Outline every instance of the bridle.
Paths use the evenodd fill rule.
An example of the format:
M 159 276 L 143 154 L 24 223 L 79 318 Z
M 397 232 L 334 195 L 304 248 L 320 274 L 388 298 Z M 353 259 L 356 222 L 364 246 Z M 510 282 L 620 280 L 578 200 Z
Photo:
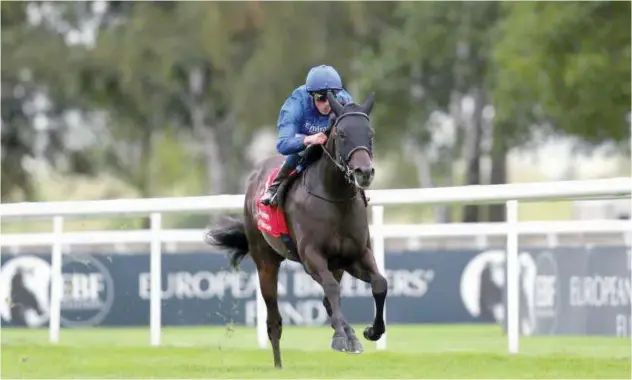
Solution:
M 335 151 L 333 155 L 326 148 L 325 144 L 321 145 L 324 152 L 337 168 L 342 171 L 347 182 L 356 188 L 361 189 L 354 176 L 353 171 L 349 168 L 348 163 L 351 157 L 356 151 L 361 149 L 366 150 L 371 158 L 373 158 L 372 147 L 372 140 L 369 147 L 361 146 L 356 147 L 349 152 L 346 157 L 343 157 L 340 146 L 335 139 L 334 142 L 334 147 Z M 331 132 L 337 126 L 341 120 L 348 116 L 361 116 L 369 120 L 370 119 L 367 113 L 356 111 L 345 113 L 336 117 L 335 121 L 330 129 Z

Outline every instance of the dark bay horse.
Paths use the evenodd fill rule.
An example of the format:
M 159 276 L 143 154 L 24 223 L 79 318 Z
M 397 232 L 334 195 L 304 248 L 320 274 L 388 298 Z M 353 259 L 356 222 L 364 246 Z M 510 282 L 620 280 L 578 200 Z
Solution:
M 206 243 L 228 251 L 234 268 L 249 253 L 256 266 L 259 277 L 261 292 L 267 308 L 267 332 L 272 347 L 275 367 L 281 368 L 280 342 L 282 331 L 282 321 L 277 302 L 277 283 L 280 264 L 286 259 L 300 262 L 308 274 L 322 286 L 325 295 L 323 302 L 334 330 L 330 348 L 339 352 L 362 353 L 363 347 L 341 311 L 340 280 L 345 272 L 371 285 L 376 311 L 373 324 L 364 330 L 363 336 L 370 341 L 377 341 L 385 332 L 383 313 L 387 290 L 387 281 L 379 272 L 372 252 L 364 190 L 371 185 L 375 172 L 372 163 L 374 134 L 369 117 L 374 101 L 373 94 L 361 105 L 350 103 L 342 106 L 330 92 L 327 97 L 333 110 L 332 123 L 327 131 L 328 141 L 323 145 L 308 148 L 320 153 L 311 165 L 287 182 L 286 188 L 279 189 L 280 205 L 283 209 L 291 241 L 296 249 L 296 256 L 290 255 L 286 244 L 280 238 L 261 231 L 257 223 L 258 202 L 271 172 L 280 166 L 283 158 L 276 156 L 263 161 L 250 176 L 247 183 L 243 219 L 226 218 L 227 222 L 211 228 L 206 235 Z

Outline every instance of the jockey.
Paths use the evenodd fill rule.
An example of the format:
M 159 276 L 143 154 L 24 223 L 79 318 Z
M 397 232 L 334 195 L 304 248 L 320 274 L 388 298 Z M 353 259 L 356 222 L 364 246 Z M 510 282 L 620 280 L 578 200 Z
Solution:
M 261 203 L 265 205 L 277 205 L 277 191 L 280 185 L 297 166 L 301 158 L 300 153 L 311 145 L 323 145 L 328 138 L 324 133 L 329 125 L 329 113 L 332 111 L 325 94 L 330 90 L 342 104 L 353 101 L 351 95 L 343 88 L 341 77 L 333 67 L 325 65 L 321 65 L 312 68 L 307 75 L 305 84 L 296 88 L 286 100 L 281 108 L 277 123 L 279 133 L 276 145 L 277 151 L 286 157 L 285 161 L 267 190 L 261 199 Z

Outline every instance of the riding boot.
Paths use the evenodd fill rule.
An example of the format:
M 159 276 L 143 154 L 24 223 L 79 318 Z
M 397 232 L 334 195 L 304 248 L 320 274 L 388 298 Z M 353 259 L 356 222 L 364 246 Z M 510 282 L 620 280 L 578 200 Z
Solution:
M 269 206 L 267 205 L 276 206 L 277 204 L 277 192 L 279 187 L 289 176 L 294 169 L 294 167 L 290 164 L 289 159 L 286 159 L 282 166 L 277 173 L 276 177 L 270 185 L 261 199 L 260 202 L 264 205 Z

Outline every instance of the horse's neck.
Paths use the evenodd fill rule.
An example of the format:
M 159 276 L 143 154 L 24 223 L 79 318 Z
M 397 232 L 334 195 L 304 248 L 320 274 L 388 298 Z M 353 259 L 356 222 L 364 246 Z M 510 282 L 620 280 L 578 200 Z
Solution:
M 314 186 L 314 190 L 318 189 L 325 195 L 334 200 L 338 200 L 351 198 L 355 192 L 355 188 L 351 186 L 345 177 L 343 171 L 338 168 L 325 152 L 323 152 L 322 156 L 314 166 L 312 173 L 317 178 L 313 178 L 309 181 L 310 185 Z M 329 153 L 335 157 L 335 150 L 333 144 L 328 143 L 325 147 Z

